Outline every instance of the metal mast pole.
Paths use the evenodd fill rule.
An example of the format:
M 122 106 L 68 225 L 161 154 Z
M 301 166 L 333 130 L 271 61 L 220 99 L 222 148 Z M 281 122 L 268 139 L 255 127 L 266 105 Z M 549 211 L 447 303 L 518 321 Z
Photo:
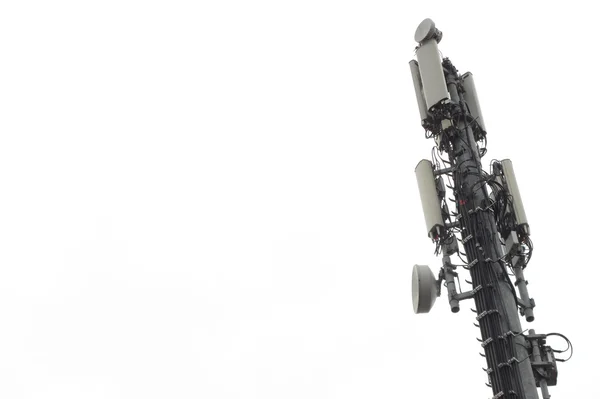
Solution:
M 442 267 L 436 280 L 429 267 L 416 265 L 413 270 L 413 302 L 415 313 L 427 313 L 441 292 L 442 280 L 448 291 L 448 298 L 452 313 L 460 310 L 459 301 L 472 298 L 475 303 L 476 321 L 481 333 L 481 344 L 485 353 L 489 386 L 493 389 L 494 398 L 538 399 L 537 385 L 541 387 L 544 399 L 550 398 L 546 386 L 556 384 L 556 361 L 553 350 L 545 345 L 547 336 L 556 334 L 533 334 L 525 335 L 520 323 L 519 312 L 530 322 L 534 320 L 533 309 L 536 303 L 529 296 L 523 270 L 528 264 L 533 248 L 529 237 L 530 231 L 510 160 L 492 162 L 493 169 L 489 174 L 482 169 L 481 157 L 485 155 L 486 132 L 471 73 L 460 75 L 449 59 L 440 60 L 437 44 L 443 35 L 429 18 L 419 25 L 414 38 L 419 44 L 416 51 L 418 61 L 411 61 L 410 65 L 422 123 L 427 137 L 435 139 L 433 163 L 425 159 L 418 164 L 416 171 L 428 235 L 436 244 L 436 254 L 442 254 Z M 455 281 L 459 265 L 468 270 L 471 278 L 472 289 L 467 292 L 457 292 Z M 516 278 L 514 285 L 520 290 L 518 296 L 509 275 L 509 269 Z M 445 199 L 455 203 L 455 210 L 451 212 Z M 453 264 L 452 257 L 457 257 L 462 264 Z M 453 191 L 446 195 L 446 186 Z
M 516 300 L 506 268 L 500 261 L 504 257 L 491 205 L 492 201 L 483 183 L 486 179 L 483 174 L 480 157 L 480 150 L 474 138 L 473 130 L 466 118 L 467 111 L 464 99 L 457 90 L 457 82 L 460 77 L 447 59 L 443 64 L 447 71 L 447 80 L 452 103 L 459 105 L 452 110 L 454 129 L 450 129 L 448 153 L 451 164 L 454 169 L 453 176 L 462 240 L 466 254 L 473 286 L 481 288 L 474 297 L 479 325 L 488 367 L 492 388 L 495 395 L 502 393 L 509 397 L 513 394 L 520 398 L 538 399 L 535 381 L 525 345 L 525 339 L 521 334 L 513 335 L 522 331 L 518 314 Z

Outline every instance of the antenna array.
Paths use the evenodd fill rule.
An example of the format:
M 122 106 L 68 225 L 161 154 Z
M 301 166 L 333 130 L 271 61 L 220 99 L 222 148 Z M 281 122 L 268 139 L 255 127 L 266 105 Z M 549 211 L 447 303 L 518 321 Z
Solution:
M 557 363 L 556 352 L 546 342 L 547 336 L 560 335 L 571 345 L 567 338 L 559 334 L 537 334 L 531 328 L 526 335 L 520 324 L 519 313 L 528 323 L 534 320 L 535 301 L 529 295 L 524 269 L 528 266 L 533 250 L 529 226 L 511 160 L 493 161 L 489 172 L 483 170 L 480 159 L 486 154 L 487 134 L 472 74 L 468 72 L 461 75 L 448 58 L 441 59 L 438 47 L 442 34 L 431 19 L 424 19 L 415 32 L 417 60 L 409 61 L 422 125 L 428 138 L 434 138 L 433 159 L 420 161 L 415 170 L 424 214 L 427 235 L 436 245 L 435 253 L 442 256 L 442 264 L 437 277 L 427 266 L 415 265 L 413 269 L 413 305 L 415 313 L 428 313 L 445 285 L 451 310 L 454 314 L 460 310 L 460 301 L 474 299 L 476 326 L 480 329 L 482 346 L 487 365 L 485 369 L 494 398 L 538 399 L 537 387 L 541 388 L 543 399 L 549 399 L 548 387 L 557 384 Z M 461 267 L 469 272 L 471 289 L 465 293 L 456 290 L 457 270 Z

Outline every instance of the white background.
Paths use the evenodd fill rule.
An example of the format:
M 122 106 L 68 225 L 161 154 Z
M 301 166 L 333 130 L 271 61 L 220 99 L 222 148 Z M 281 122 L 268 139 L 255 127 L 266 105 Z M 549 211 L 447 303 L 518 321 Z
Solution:
M 414 54 L 413 32 L 421 20 L 429 16 L 445 34 L 439 48 L 462 72 L 473 71 L 490 140 L 485 165 L 493 158 L 512 158 L 532 229 L 535 252 L 527 271 L 530 293 L 537 301 L 535 330 L 565 333 L 576 346 L 573 360 L 559 365 L 559 385 L 551 389 L 552 398 L 600 397 L 597 381 L 598 346 L 596 340 L 597 238 L 598 64 L 596 14 L 592 2 L 308 1 L 6 1 L 0 8 L 0 392 L 2 398 L 413 398 L 490 398 L 469 302 L 453 315 L 443 296 L 429 315 L 413 315 L 410 288 L 411 267 L 416 263 L 441 266 L 425 230 L 413 168 L 421 158 L 429 158 L 432 141 L 424 140 L 408 65 Z

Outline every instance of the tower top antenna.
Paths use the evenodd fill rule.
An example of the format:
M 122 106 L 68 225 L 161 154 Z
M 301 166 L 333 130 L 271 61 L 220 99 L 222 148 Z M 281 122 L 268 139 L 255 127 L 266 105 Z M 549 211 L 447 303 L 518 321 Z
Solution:
M 442 32 L 436 29 L 434 21 L 428 18 L 426 18 L 421 22 L 417 28 L 415 33 L 414 38 L 416 42 L 421 43 L 429 39 L 435 39 L 439 43 L 442 38 Z

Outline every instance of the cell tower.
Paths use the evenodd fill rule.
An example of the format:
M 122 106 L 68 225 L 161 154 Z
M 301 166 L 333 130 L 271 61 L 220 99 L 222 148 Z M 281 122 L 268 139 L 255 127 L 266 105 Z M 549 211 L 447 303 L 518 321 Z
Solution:
M 441 59 L 438 47 L 442 34 L 431 19 L 425 19 L 418 27 L 415 34 L 417 60 L 409 61 L 422 125 L 428 138 L 434 138 L 433 159 L 420 161 L 415 169 L 425 220 L 427 234 L 435 244 L 435 253 L 442 256 L 442 265 L 437 278 L 428 266 L 415 265 L 412 274 L 412 292 L 414 313 L 427 313 L 441 294 L 442 285 L 446 286 L 451 312 L 460 311 L 460 301 L 474 299 L 476 324 L 481 333 L 480 341 L 486 358 L 488 383 L 493 392 L 493 398 L 538 399 L 538 386 L 544 399 L 550 398 L 548 387 L 557 383 L 557 361 L 569 360 L 556 358 L 554 354 L 573 350 L 569 340 L 559 333 L 537 334 L 533 329 L 522 330 L 519 314 L 529 322 L 533 322 L 535 302 L 530 296 L 524 274 L 533 252 L 530 230 L 511 160 L 492 161 L 489 173 L 482 169 L 481 158 L 486 154 L 487 134 L 471 72 L 460 75 L 448 58 Z M 470 291 L 457 292 L 456 281 L 459 267 L 470 272 Z M 545 342 L 548 336 L 564 337 L 568 345 L 567 350 L 554 350 Z

